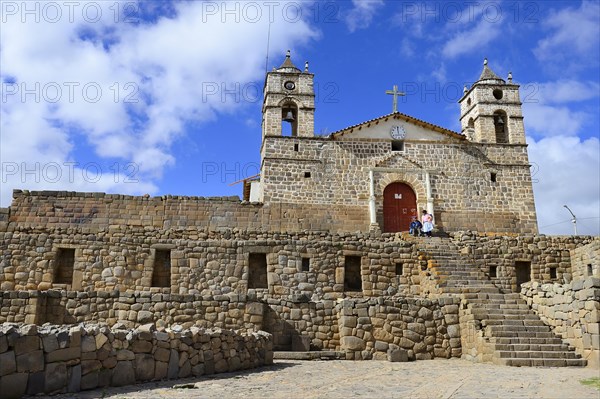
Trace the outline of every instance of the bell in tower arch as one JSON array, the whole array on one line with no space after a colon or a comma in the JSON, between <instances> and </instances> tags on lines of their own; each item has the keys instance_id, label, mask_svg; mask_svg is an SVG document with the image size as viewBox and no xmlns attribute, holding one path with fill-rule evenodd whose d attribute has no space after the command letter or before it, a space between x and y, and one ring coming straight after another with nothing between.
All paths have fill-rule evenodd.
<instances>
[{"instance_id":1,"label":"bell in tower arch","mask_svg":"<svg viewBox=\"0 0 600 399\"><path fill-rule=\"evenodd\" d=\"M287 110L287 113L284 115L283 120L283 121L291 123L293 123L295 120L292 110Z\"/></svg>"}]
</instances>

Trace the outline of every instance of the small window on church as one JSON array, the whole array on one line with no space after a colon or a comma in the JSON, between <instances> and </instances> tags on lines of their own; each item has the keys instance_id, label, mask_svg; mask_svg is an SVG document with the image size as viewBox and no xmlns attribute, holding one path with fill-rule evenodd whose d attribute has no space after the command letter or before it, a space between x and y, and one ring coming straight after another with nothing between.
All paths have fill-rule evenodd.
<instances>
[{"instance_id":1,"label":"small window on church","mask_svg":"<svg viewBox=\"0 0 600 399\"><path fill-rule=\"evenodd\" d=\"M470 106L472 102L470 97L469 99L468 97L467 101L467 105Z\"/></svg>"},{"instance_id":2,"label":"small window on church","mask_svg":"<svg viewBox=\"0 0 600 399\"><path fill-rule=\"evenodd\" d=\"M503 98L503 94L502 90L498 89L494 89L493 92L493 96L497 99L499 100Z\"/></svg>"},{"instance_id":3,"label":"small window on church","mask_svg":"<svg viewBox=\"0 0 600 399\"><path fill-rule=\"evenodd\" d=\"M557 279L557 269L556 267L552 267L551 269L550 267L550 279L554 280Z\"/></svg>"},{"instance_id":4,"label":"small window on church","mask_svg":"<svg viewBox=\"0 0 600 399\"><path fill-rule=\"evenodd\" d=\"M311 176L311 172L304 172L304 177L306 178L310 178Z\"/></svg>"},{"instance_id":5,"label":"small window on church","mask_svg":"<svg viewBox=\"0 0 600 399\"><path fill-rule=\"evenodd\" d=\"M299 146L296 142L294 145L294 151L297 152L299 151Z\"/></svg>"},{"instance_id":6,"label":"small window on church","mask_svg":"<svg viewBox=\"0 0 600 399\"><path fill-rule=\"evenodd\" d=\"M492 172L490 175L490 181L495 183L496 181L497 183L497 173Z\"/></svg>"},{"instance_id":7,"label":"small window on church","mask_svg":"<svg viewBox=\"0 0 600 399\"><path fill-rule=\"evenodd\" d=\"M489 277L492 278L496 278L497 276L497 266L494 265L489 267Z\"/></svg>"},{"instance_id":8,"label":"small window on church","mask_svg":"<svg viewBox=\"0 0 600 399\"><path fill-rule=\"evenodd\" d=\"M395 140L391 142L392 151L395 152L399 152L404 151L404 142L399 140Z\"/></svg>"}]
</instances>

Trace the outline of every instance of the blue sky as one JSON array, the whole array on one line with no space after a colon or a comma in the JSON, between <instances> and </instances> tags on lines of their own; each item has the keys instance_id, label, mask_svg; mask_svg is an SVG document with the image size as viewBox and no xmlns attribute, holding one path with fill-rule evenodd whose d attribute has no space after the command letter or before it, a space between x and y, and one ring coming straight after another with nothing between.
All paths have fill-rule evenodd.
<instances>
[{"instance_id":1,"label":"blue sky","mask_svg":"<svg viewBox=\"0 0 600 399\"><path fill-rule=\"evenodd\" d=\"M292 2L100 2L1 2L0 49L1 106L0 131L0 206L9 206L13 188L90 191L133 194L240 195L242 186L229 184L258 172L262 93L269 26L270 34L268 68L281 65L287 48L299 68L308 60L317 84L316 133L324 134L391 112L392 101L384 92L396 84L408 94L400 100L399 111L453 130L460 130L458 99L464 85L473 83L480 74L484 56L497 74L505 78L510 70L521 89L540 231L549 234L571 234L570 214L562 206L567 203L578 217L579 233L599 235L600 215L600 3L595 1L390 2L370 1Z\"/></svg>"}]
</instances>

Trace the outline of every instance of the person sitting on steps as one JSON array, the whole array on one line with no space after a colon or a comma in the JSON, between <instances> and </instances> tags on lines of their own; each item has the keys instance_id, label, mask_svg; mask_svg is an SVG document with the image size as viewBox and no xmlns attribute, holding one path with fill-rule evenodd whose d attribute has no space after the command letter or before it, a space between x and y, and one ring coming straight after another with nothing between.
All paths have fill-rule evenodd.
<instances>
[{"instance_id":1,"label":"person sitting on steps","mask_svg":"<svg viewBox=\"0 0 600 399\"><path fill-rule=\"evenodd\" d=\"M420 221L419 220L418 221L416 216L412 216L412 221L410 225L409 234L413 235L414 236L421 236L422 234L422 225Z\"/></svg>"}]
</instances>

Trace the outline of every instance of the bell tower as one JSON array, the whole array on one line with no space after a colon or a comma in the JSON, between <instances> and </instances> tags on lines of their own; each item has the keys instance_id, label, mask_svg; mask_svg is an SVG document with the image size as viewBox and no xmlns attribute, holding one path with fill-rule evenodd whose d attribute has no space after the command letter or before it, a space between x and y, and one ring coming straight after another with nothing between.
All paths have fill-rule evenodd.
<instances>
[{"instance_id":1,"label":"bell tower","mask_svg":"<svg viewBox=\"0 0 600 399\"><path fill-rule=\"evenodd\" d=\"M509 71L507 82L500 78L490 69L486 57L483 70L478 80L468 89L465 85L464 94L459 101L461 112L460 118L462 131L470 141L484 143L509 144L525 144L525 136L521 103L519 93L519 85L512 83L512 75Z\"/></svg>"},{"instance_id":2,"label":"bell tower","mask_svg":"<svg viewBox=\"0 0 600 399\"><path fill-rule=\"evenodd\" d=\"M264 89L264 97L262 111L262 137L275 136L289 135L295 137L314 137L314 110L315 98L313 82L314 75L308 72L308 63L307 61L303 72L292 63L289 49L284 62L280 67L267 73Z\"/></svg>"}]
</instances>

